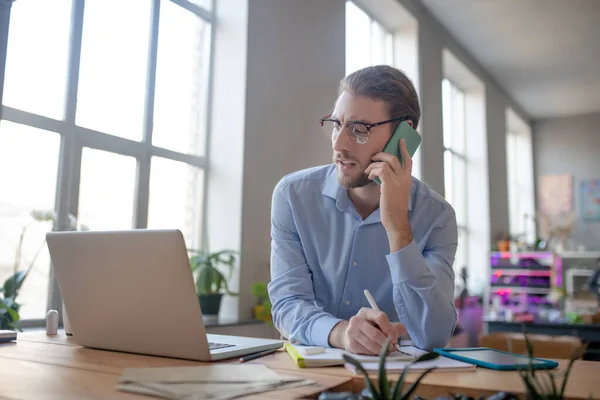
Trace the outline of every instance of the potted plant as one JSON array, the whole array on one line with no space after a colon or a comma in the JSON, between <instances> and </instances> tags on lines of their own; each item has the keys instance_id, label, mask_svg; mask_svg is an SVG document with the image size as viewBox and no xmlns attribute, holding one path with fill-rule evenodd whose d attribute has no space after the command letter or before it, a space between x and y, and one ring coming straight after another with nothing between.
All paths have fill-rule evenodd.
<instances>
[{"instance_id":1,"label":"potted plant","mask_svg":"<svg viewBox=\"0 0 600 400\"><path fill-rule=\"evenodd\" d=\"M251 290L252 294L257 298L257 303L254 308L254 318L256 319L265 321L268 324L272 324L271 304L268 292L267 284L262 282L258 282L252 285Z\"/></svg>"},{"instance_id":2,"label":"potted plant","mask_svg":"<svg viewBox=\"0 0 600 400\"><path fill-rule=\"evenodd\" d=\"M511 239L512 239L510 235L506 234L501 234L497 236L495 246L498 252L509 252L510 250Z\"/></svg>"},{"instance_id":3,"label":"potted plant","mask_svg":"<svg viewBox=\"0 0 600 400\"><path fill-rule=\"evenodd\" d=\"M51 222L53 231L55 228L57 216L53 210L33 210L29 215L32 220L23 226L15 253L15 257L13 269L13 273L4 283L0 290L0 330L20 330L18 323L20 320L20 310L21 304L16 301L21 288L30 272L33 268L38 257L42 252L46 244L45 239L40 245L26 268L22 268L23 260L23 246L27 231L32 223L44 223ZM78 229L77 220L74 216L69 215L70 230L74 230ZM81 230L87 230L87 227L82 225Z\"/></svg>"},{"instance_id":4,"label":"potted plant","mask_svg":"<svg viewBox=\"0 0 600 400\"><path fill-rule=\"evenodd\" d=\"M385 363L389 341L389 338L381 350L378 375L373 382L360 362L347 353L343 355L345 361L355 367L364 377L365 387L360 393L346 392L323 392L319 394L318 400L386 400L390 399L397 400L407 400L411 399L420 400L426 400L419 396L411 397L424 377L435 368L429 368L423 372L409 388L404 389L404 380L410 368L406 367L395 384L388 378ZM574 361L582 356L583 348L575 350L564 373L559 373L558 371L536 370L532 368L533 348L525 334L526 345L529 362L517 371L525 387L525 398L535 400L565 400L565 390ZM508 392L497 392L489 396L472 397L464 394L456 393L448 393L448 396L438 396L435 400L518 400L519 396ZM437 353L428 352L414 362L419 362L433 359L438 357Z\"/></svg>"},{"instance_id":5,"label":"potted plant","mask_svg":"<svg viewBox=\"0 0 600 400\"><path fill-rule=\"evenodd\" d=\"M230 250L222 250L215 253L191 250L192 256L190 259L191 268L195 279L195 286L201 309L204 316L217 317L219 313L222 298L223 294L234 295L238 295L229 290L228 283L233 271L237 252ZM227 278L220 268L222 266L227 269Z\"/></svg>"}]
</instances>

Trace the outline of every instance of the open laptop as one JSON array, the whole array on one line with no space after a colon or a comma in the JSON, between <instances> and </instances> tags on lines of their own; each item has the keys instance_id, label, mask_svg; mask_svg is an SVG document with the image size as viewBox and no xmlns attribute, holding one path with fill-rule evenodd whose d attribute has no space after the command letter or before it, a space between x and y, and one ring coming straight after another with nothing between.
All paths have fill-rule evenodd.
<instances>
[{"instance_id":1,"label":"open laptop","mask_svg":"<svg viewBox=\"0 0 600 400\"><path fill-rule=\"evenodd\" d=\"M49 232L46 237L55 274L62 293L66 310L75 340L82 346L110 350L204 361L221 360L281 347L282 341L221 335L206 334L201 310L197 296L184 239L179 230L131 230L120 231Z\"/></svg>"}]
</instances>

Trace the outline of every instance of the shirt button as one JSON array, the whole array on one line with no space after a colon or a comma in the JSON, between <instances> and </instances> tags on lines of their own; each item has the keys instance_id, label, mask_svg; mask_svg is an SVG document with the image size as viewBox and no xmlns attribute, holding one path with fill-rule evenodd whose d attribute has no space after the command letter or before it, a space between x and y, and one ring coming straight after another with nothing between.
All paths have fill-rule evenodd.
<instances>
[{"instance_id":1,"label":"shirt button","mask_svg":"<svg viewBox=\"0 0 600 400\"><path fill-rule=\"evenodd\" d=\"M352 265L355 266L359 265L358 264L357 260L356 262L355 260Z\"/></svg>"},{"instance_id":2,"label":"shirt button","mask_svg":"<svg viewBox=\"0 0 600 400\"><path fill-rule=\"evenodd\" d=\"M345 303L346 305L350 305L350 301L348 299Z\"/></svg>"}]
</instances>

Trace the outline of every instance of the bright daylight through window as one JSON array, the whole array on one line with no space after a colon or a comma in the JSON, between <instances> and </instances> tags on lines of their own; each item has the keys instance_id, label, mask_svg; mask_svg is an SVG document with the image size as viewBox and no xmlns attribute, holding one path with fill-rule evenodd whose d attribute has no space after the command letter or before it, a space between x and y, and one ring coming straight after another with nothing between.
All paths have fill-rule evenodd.
<instances>
[{"instance_id":1,"label":"bright daylight through window","mask_svg":"<svg viewBox=\"0 0 600 400\"><path fill-rule=\"evenodd\" d=\"M151 1L145 0L29 0L15 2L11 9L0 127L0 229L0 285L17 271L31 269L16 299L21 305L20 316L23 321L44 318L49 306L58 307L57 284L50 280L50 259L44 240L47 231L75 228L97 230L143 228L176 228L182 231L189 247L201 248L204 208L209 71L213 15L212 0Z\"/></svg>"}]
</instances>

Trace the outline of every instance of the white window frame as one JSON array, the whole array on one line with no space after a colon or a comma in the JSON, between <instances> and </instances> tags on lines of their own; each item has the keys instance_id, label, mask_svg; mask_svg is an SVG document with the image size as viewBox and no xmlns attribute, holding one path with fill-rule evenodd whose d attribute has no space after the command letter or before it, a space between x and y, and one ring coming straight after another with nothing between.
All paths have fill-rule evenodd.
<instances>
[{"instance_id":1,"label":"white window frame","mask_svg":"<svg viewBox=\"0 0 600 400\"><path fill-rule=\"evenodd\" d=\"M151 17L144 107L143 138L140 142L134 141L76 125L75 121L84 18L85 0L73 0L71 14L66 101L66 105L62 121L2 105L2 104L11 1L0 0L0 64L0 119L60 134L61 138L55 208L57 215L57 230L66 230L69 226L68 215L78 215L78 210L81 164L83 148L90 148L135 158L137 162L133 227L137 229L147 229L151 158L155 156L188 164L204 171L202 223L201 244L206 238L206 220L209 147L210 140L212 83L214 54L215 20L214 12L201 7L187 0L151 0ZM210 38L208 82L208 89L205 156L200 156L177 152L152 145L152 132L156 78L160 8L161 1L169 1L194 14L210 25ZM62 305L62 295L52 269L50 269L47 309L61 310ZM20 327L44 326L45 319L20 320ZM211 10L215 10L216 0L212 0Z\"/></svg>"},{"instance_id":2,"label":"white window frame","mask_svg":"<svg viewBox=\"0 0 600 400\"><path fill-rule=\"evenodd\" d=\"M446 154L450 154L454 165L455 160L464 163L464 172L463 181L464 183L463 192L458 194L452 189L452 193L453 201L460 201L464 203L464 208L468 210L468 194L469 190L468 173L468 164L469 160L466 151L466 106L464 106L462 112L462 122L465 139L465 147L462 151L458 150L451 145L449 146L444 145L444 159L446 158ZM463 243L468 243L470 234L468 213L465 213L463 224L457 224L457 230L459 235L463 234L464 239ZM455 90L460 92L466 101L466 92L448 78L444 78L441 85L448 84L451 92ZM454 265L456 278L464 266L468 269L469 257L469 246L467 245L464 250L464 261L467 265ZM450 178L452 182L455 180L454 171L445 171L445 173L451 173ZM454 110L450 110L452 117L456 116ZM450 97L453 97L451 93Z\"/></svg>"}]
</instances>

